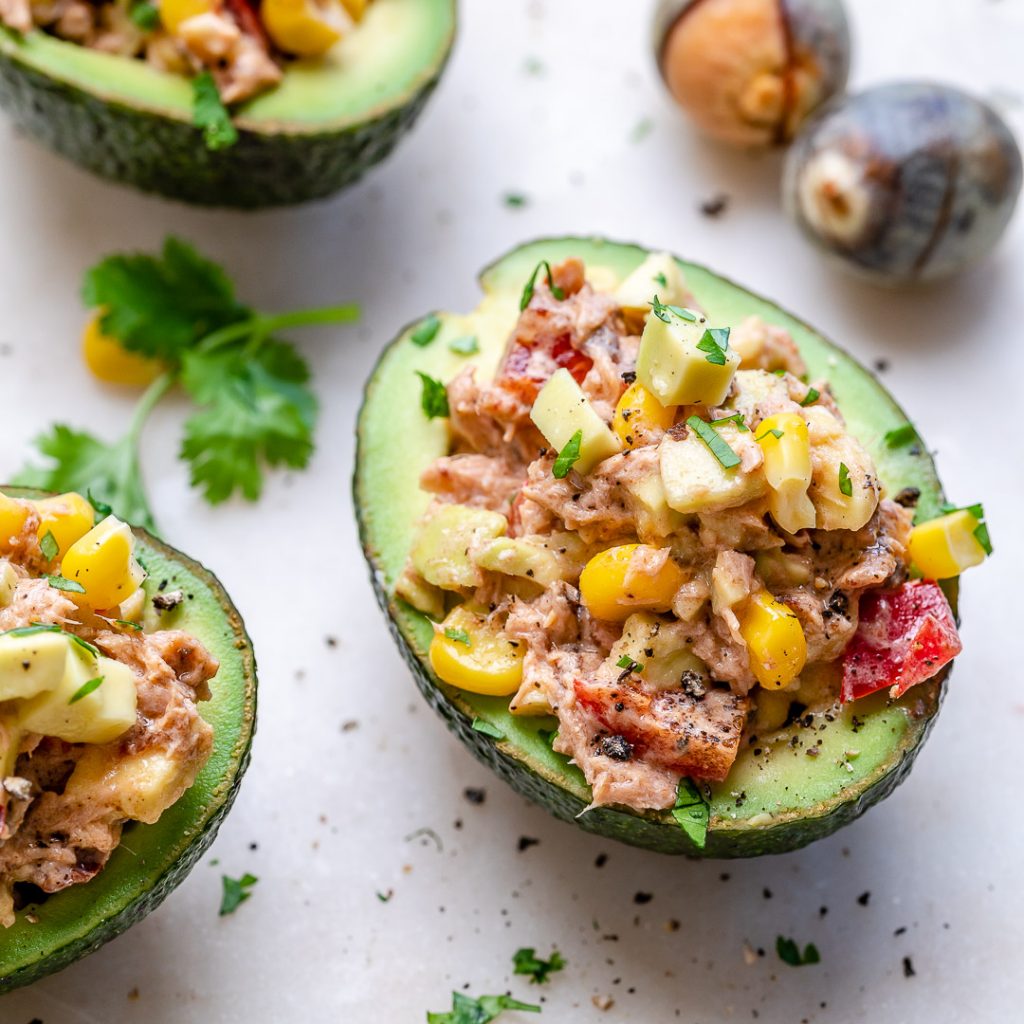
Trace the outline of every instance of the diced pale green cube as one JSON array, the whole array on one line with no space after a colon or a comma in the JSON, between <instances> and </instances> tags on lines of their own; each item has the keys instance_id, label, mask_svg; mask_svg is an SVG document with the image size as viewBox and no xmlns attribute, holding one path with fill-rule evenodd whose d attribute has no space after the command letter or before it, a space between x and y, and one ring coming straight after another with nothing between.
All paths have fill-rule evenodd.
<instances>
[{"instance_id":1,"label":"diced pale green cube","mask_svg":"<svg viewBox=\"0 0 1024 1024\"><path fill-rule=\"evenodd\" d=\"M667 320L655 315L648 317L643 332L636 367L637 379L665 406L688 405L719 406L725 399L741 358L733 349L726 349L723 356L716 355L719 349L707 351L697 348L710 325L699 316L691 322L670 311L664 311ZM723 359L722 363L708 360Z\"/></svg>"},{"instance_id":2,"label":"diced pale green cube","mask_svg":"<svg viewBox=\"0 0 1024 1024\"><path fill-rule=\"evenodd\" d=\"M621 441L597 412L567 369L561 368L552 375L538 394L530 414L532 420L553 450L559 453L577 432L582 433L579 457L572 468L582 474L587 474L596 464L621 451Z\"/></svg>"},{"instance_id":3,"label":"diced pale green cube","mask_svg":"<svg viewBox=\"0 0 1024 1024\"><path fill-rule=\"evenodd\" d=\"M457 590L479 587L483 582L483 574L471 558L471 550L477 549L489 540L504 535L508 525L505 517L497 512L454 504L446 504L437 509L421 529L412 550L411 559L414 568L428 583L446 590Z\"/></svg>"},{"instance_id":4,"label":"diced pale green cube","mask_svg":"<svg viewBox=\"0 0 1024 1024\"><path fill-rule=\"evenodd\" d=\"M406 568L395 583L395 595L405 601L417 610L435 619L444 618L445 608L444 594L441 589L429 583L411 568Z\"/></svg>"},{"instance_id":5,"label":"diced pale green cube","mask_svg":"<svg viewBox=\"0 0 1024 1024\"><path fill-rule=\"evenodd\" d=\"M6 560L0 559L0 607L4 607L10 604L13 599L18 577L10 563Z\"/></svg>"},{"instance_id":6,"label":"diced pale green cube","mask_svg":"<svg viewBox=\"0 0 1024 1024\"><path fill-rule=\"evenodd\" d=\"M668 537L680 530L684 523L684 516L669 506L665 489L660 474L654 473L649 476L627 482L626 487L632 498L633 511L636 518L638 536L643 541Z\"/></svg>"},{"instance_id":7,"label":"diced pale green cube","mask_svg":"<svg viewBox=\"0 0 1024 1024\"><path fill-rule=\"evenodd\" d=\"M631 614L625 621L620 639L612 647L605 666L617 674L623 671L618 662L624 657L644 667L637 676L658 689L672 689L681 687L684 672L695 673L705 685L710 683L710 674L705 663L695 655L686 642L686 636L693 633L685 623L662 619L651 613L644 612Z\"/></svg>"},{"instance_id":8,"label":"diced pale green cube","mask_svg":"<svg viewBox=\"0 0 1024 1024\"><path fill-rule=\"evenodd\" d=\"M43 692L52 690L61 684L69 654L69 640L67 636L54 632L31 632L26 635L7 633L0 636L0 702L34 697Z\"/></svg>"},{"instance_id":9,"label":"diced pale green cube","mask_svg":"<svg viewBox=\"0 0 1024 1024\"><path fill-rule=\"evenodd\" d=\"M488 542L475 553L474 560L480 568L510 576L527 578L544 586L571 576L571 569L566 560L545 546L527 539L500 537Z\"/></svg>"},{"instance_id":10,"label":"diced pale green cube","mask_svg":"<svg viewBox=\"0 0 1024 1024\"><path fill-rule=\"evenodd\" d=\"M631 274L623 280L614 293L615 299L626 312L633 315L643 315L650 312L652 300L656 295L661 303L673 305L685 305L691 298L681 269L670 253L651 253Z\"/></svg>"},{"instance_id":11,"label":"diced pale green cube","mask_svg":"<svg viewBox=\"0 0 1024 1024\"><path fill-rule=\"evenodd\" d=\"M726 469L700 437L691 429L682 441L666 436L659 448L660 471L668 505L682 514L718 511L738 506L763 495L767 489L760 450L749 431L741 433L733 422L716 429L720 436L741 459L740 465ZM750 472L744 469L744 462L752 466Z\"/></svg>"}]
</instances>

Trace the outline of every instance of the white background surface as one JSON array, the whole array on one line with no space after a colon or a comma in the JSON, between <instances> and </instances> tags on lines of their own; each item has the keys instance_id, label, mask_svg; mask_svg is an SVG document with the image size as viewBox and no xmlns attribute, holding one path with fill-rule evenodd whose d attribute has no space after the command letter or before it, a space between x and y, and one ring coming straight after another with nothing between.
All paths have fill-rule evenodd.
<instances>
[{"instance_id":1,"label":"white background surface","mask_svg":"<svg viewBox=\"0 0 1024 1024\"><path fill-rule=\"evenodd\" d=\"M543 1021L614 1021L925 1022L1020 1020L1024 910L1019 766L1024 717L1020 677L1023 446L1018 416L1024 372L1024 215L1019 215L994 260L960 281L919 294L884 294L840 276L798 238L777 207L778 159L723 152L694 138L664 97L648 59L649 3L468 0L450 73L411 139L366 183L327 204L267 214L194 211L98 182L0 125L0 340L11 348L0 360L0 478L25 460L29 439L56 416L112 437L126 422L132 398L90 380L77 358L82 270L111 249L156 248L169 230L226 263L245 299L270 310L357 299L366 311L361 327L301 336L325 407L311 471L273 480L260 506L204 507L174 457L183 410L168 402L145 435L148 482L166 537L218 571L245 615L261 662L261 710L254 762L235 808L211 854L157 913L94 956L28 990L0 999L1 1024L104 1022L401 1022L447 1007L451 987L539 996L508 970L517 946L559 947L570 965L547 989ZM349 499L353 425L361 384L382 346L404 323L437 306L468 310L475 302L474 270L523 238L593 231L675 250L719 269L798 312L867 361L889 360L885 377L937 450L949 493L960 501L985 499L998 556L967 579L962 604L965 646L942 717L911 778L890 800L835 837L795 854L749 862L690 863L616 846L549 819L476 764L422 703L389 640L364 575ZM906 75L948 79L1001 98L1012 125L1024 129L1024 71L1024 10L1017 0L850 0L856 33L855 85ZM254 895L234 916L219 920L220 873L259 875ZM796 970L779 963L771 949L778 933L818 944L823 963ZM722 191L731 201L721 219L701 217L698 203ZM437 830L444 847L403 838L424 825ZM531 205L514 211L500 201L506 189L526 192ZM461 795L465 785L486 787L486 804L472 807ZM744 942L769 954L746 965ZM615 999L603 1014L591 1004L595 994ZM543 61L543 75L525 73L527 57ZM904 978L902 957L911 955L917 976ZM651 132L635 142L635 126L649 118ZM518 853L521 834L541 842Z\"/></svg>"}]
</instances>

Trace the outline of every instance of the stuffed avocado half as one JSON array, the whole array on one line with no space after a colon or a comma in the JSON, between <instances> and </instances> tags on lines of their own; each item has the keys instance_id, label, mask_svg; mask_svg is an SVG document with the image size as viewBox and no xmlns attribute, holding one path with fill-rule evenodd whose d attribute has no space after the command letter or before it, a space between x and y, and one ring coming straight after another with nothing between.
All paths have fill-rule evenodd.
<instances>
[{"instance_id":1,"label":"stuffed avocado half","mask_svg":"<svg viewBox=\"0 0 1024 1024\"><path fill-rule=\"evenodd\" d=\"M147 61L80 45L35 28L22 34L0 25L0 102L23 130L88 170L114 180L192 203L252 208L301 202L329 195L349 185L386 156L419 115L443 70L455 36L456 0L372 0L349 32L324 55L286 61L279 82L263 93L230 108L237 142L211 149L196 123L194 83L182 73L160 69ZM243 28L257 16L239 0ZM266 39L266 32L258 27L241 38Z\"/></svg>"},{"instance_id":2,"label":"stuffed avocado half","mask_svg":"<svg viewBox=\"0 0 1024 1024\"><path fill-rule=\"evenodd\" d=\"M0 635L0 668L8 666L9 645L34 645L32 673L42 672L51 648L63 643L69 649L63 677L54 687L0 704L0 745L3 749L4 805L0 821L0 896L0 993L24 985L60 970L109 941L154 910L187 875L213 840L232 804L249 761L256 711L256 663L242 620L217 579L202 566L139 529L125 536L126 528L111 518L91 529L92 509L76 495L53 496L40 506L41 551L68 576L84 580L86 594L116 584L109 568L120 552L134 550L129 573L146 579L127 604L99 612L79 602L81 626L47 624L80 594L64 577L52 577L48 592L35 542L35 521L17 536L25 505L42 494L4 486L0 506L5 541L0 547L0 620L28 615L34 622ZM97 826L81 834L70 821L67 834L51 843L67 845L71 860L56 854L45 878L18 856L19 831L39 826L34 814L59 818L59 793L72 789L86 796L78 812ZM136 725L136 703L144 716L163 711L168 733L146 736L153 724ZM51 774L66 759L64 790L52 789ZM97 851L75 835L102 840ZM89 818L89 799L101 808Z\"/></svg>"},{"instance_id":3,"label":"stuffed avocado half","mask_svg":"<svg viewBox=\"0 0 1024 1024\"><path fill-rule=\"evenodd\" d=\"M957 585L952 568L937 573L943 584L913 580L901 584L918 605L932 605L944 636L932 670L866 682L848 669L832 700L809 709L800 702L790 675L757 674L762 689L776 704L760 728L756 715L749 715L726 775L710 769L697 788L680 786L676 807L630 808L613 799L598 800L579 767L551 744L560 722L551 716L510 712L509 686L489 696L442 683L433 669L466 654L474 624L454 621L450 597L429 615L413 608L396 590L428 610L436 595L410 589L407 568L432 497L419 487L421 475L453 446L447 418L423 415L433 400L423 376L446 383L472 364L476 378L489 381L500 365L507 372L509 346L523 309L559 300L559 261L580 259L594 288L615 292L640 266L652 267L663 297L680 270L692 305L712 324L737 325L751 316L789 333L806 368L805 381L827 381L829 396L790 375L805 404L833 402L874 469L864 486L916 506L915 522L934 520L948 512L932 460L899 406L867 370L800 320L699 265L672 259L661 268L645 248L593 238L554 238L520 246L482 272L484 299L469 316L440 313L407 329L385 351L369 381L359 421L354 497L372 582L397 643L425 697L467 747L518 790L557 816L590 831L663 852L731 858L787 851L828 835L889 794L908 772L938 710L950 657L960 649L953 622ZM544 473L559 476L558 462L592 459L595 437L609 426L604 424L582 425L583 445L571 438L550 444L559 457ZM980 508L956 512L971 532L962 566L981 559L970 538L981 537ZM623 728L624 735L603 736L604 752L619 760L636 749L637 737ZM644 652L628 650L614 665L642 677ZM714 372L735 358L727 345L720 351L701 342ZM702 804L706 830L683 826L691 799ZM881 648L852 658L869 676L884 657ZM897 591L880 590L869 615L884 619L893 609L876 607ZM542 409L544 388L532 408L533 421L547 438ZM841 462L837 490L846 496L852 472ZM578 583L592 618L597 599L585 594L588 566ZM556 362L578 377L571 353L563 352ZM667 324L679 307L665 305L659 318ZM737 450L755 441L728 434ZM785 683L790 693L780 706L774 696ZM905 512L903 540L910 529L910 513ZM615 450L623 442L598 439Z\"/></svg>"}]
</instances>

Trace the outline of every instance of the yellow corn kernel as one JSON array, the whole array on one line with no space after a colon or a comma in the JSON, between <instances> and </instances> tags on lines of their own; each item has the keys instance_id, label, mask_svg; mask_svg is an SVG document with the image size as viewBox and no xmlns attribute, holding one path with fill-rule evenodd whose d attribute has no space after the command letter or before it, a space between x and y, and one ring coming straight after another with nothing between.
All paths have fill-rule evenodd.
<instances>
[{"instance_id":1,"label":"yellow corn kernel","mask_svg":"<svg viewBox=\"0 0 1024 1024\"><path fill-rule=\"evenodd\" d=\"M275 44L285 52L301 56L319 56L327 52L352 26L352 18L339 0L263 0L260 13L268 33Z\"/></svg>"},{"instance_id":2,"label":"yellow corn kernel","mask_svg":"<svg viewBox=\"0 0 1024 1024\"><path fill-rule=\"evenodd\" d=\"M986 552L975 533L982 523L967 509L960 509L916 526L911 531L908 547L911 561L926 578L941 580L954 577L967 568L980 564L986 558Z\"/></svg>"},{"instance_id":3,"label":"yellow corn kernel","mask_svg":"<svg viewBox=\"0 0 1024 1024\"><path fill-rule=\"evenodd\" d=\"M102 313L98 312L90 318L83 332L82 343L83 358L90 372L98 379L110 383L143 388L159 376L163 368L157 360L147 358L127 350L115 339L103 333L100 324Z\"/></svg>"},{"instance_id":4,"label":"yellow corn kernel","mask_svg":"<svg viewBox=\"0 0 1024 1024\"><path fill-rule=\"evenodd\" d=\"M517 642L508 640L502 631L489 623L485 615L465 605L456 606L438 627L429 649L430 664L437 676L443 681L455 687L475 693L493 696L511 695L519 689L522 679L523 646Z\"/></svg>"},{"instance_id":5,"label":"yellow corn kernel","mask_svg":"<svg viewBox=\"0 0 1024 1024\"><path fill-rule=\"evenodd\" d=\"M627 449L657 442L663 433L673 425L676 407L665 407L640 382L634 382L622 395L616 407L612 422L612 428Z\"/></svg>"},{"instance_id":6,"label":"yellow corn kernel","mask_svg":"<svg viewBox=\"0 0 1024 1024\"><path fill-rule=\"evenodd\" d=\"M357 22L362 20L369 2L369 0L341 0L344 7L353 20Z\"/></svg>"},{"instance_id":7,"label":"yellow corn kernel","mask_svg":"<svg viewBox=\"0 0 1024 1024\"><path fill-rule=\"evenodd\" d=\"M763 688L770 689L781 689L793 681L803 669L807 654L806 640L799 619L786 605L778 601L764 590L751 597L740 617L740 632L747 646L752 671Z\"/></svg>"},{"instance_id":8,"label":"yellow corn kernel","mask_svg":"<svg viewBox=\"0 0 1024 1024\"><path fill-rule=\"evenodd\" d=\"M0 550L9 550L15 543L23 528L30 511L29 505L0 493Z\"/></svg>"},{"instance_id":9,"label":"yellow corn kernel","mask_svg":"<svg viewBox=\"0 0 1024 1024\"><path fill-rule=\"evenodd\" d=\"M642 610L667 612L677 591L687 580L687 574L670 558L660 564L660 549L649 545L627 544L608 549L592 557L580 575L580 589L583 602L595 618L611 621L624 621L631 613ZM645 563L658 567L647 572Z\"/></svg>"},{"instance_id":10,"label":"yellow corn kernel","mask_svg":"<svg viewBox=\"0 0 1024 1024\"><path fill-rule=\"evenodd\" d=\"M56 560L60 559L74 543L84 536L93 528L95 521L95 511L87 499L73 491L33 502L40 517L38 536L41 541L49 531L57 542L59 551Z\"/></svg>"},{"instance_id":11,"label":"yellow corn kernel","mask_svg":"<svg viewBox=\"0 0 1024 1024\"><path fill-rule=\"evenodd\" d=\"M765 476L770 488L769 499L769 511L780 527L788 533L814 528L816 520L815 509L807 493L812 477L812 470L808 429L806 421L798 413L781 413L765 418L756 429L756 439L763 451Z\"/></svg>"},{"instance_id":12,"label":"yellow corn kernel","mask_svg":"<svg viewBox=\"0 0 1024 1024\"><path fill-rule=\"evenodd\" d=\"M109 516L73 544L64 555L61 568L63 576L85 588L85 594L74 596L79 603L88 607L102 609L115 608L137 591L145 578L145 572L134 557L134 537L128 525L113 516Z\"/></svg>"},{"instance_id":13,"label":"yellow corn kernel","mask_svg":"<svg viewBox=\"0 0 1024 1024\"><path fill-rule=\"evenodd\" d=\"M159 12L161 21L165 29L172 35L176 33L181 23L193 17L215 11L218 5L218 0L159 0Z\"/></svg>"}]
</instances>

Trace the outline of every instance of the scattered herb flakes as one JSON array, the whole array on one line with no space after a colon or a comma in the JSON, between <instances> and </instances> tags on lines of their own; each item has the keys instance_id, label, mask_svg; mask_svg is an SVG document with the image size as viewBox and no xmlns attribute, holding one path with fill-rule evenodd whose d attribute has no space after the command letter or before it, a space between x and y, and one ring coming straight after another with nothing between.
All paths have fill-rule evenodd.
<instances>
[{"instance_id":1,"label":"scattered herb flakes","mask_svg":"<svg viewBox=\"0 0 1024 1024\"><path fill-rule=\"evenodd\" d=\"M483 734L497 740L501 740L505 739L505 733L498 727L480 718L475 718L472 723L472 730Z\"/></svg>"},{"instance_id":2,"label":"scattered herb flakes","mask_svg":"<svg viewBox=\"0 0 1024 1024\"><path fill-rule=\"evenodd\" d=\"M501 199L503 203L507 208L518 209L523 208L529 204L529 198L526 194L518 192L506 192Z\"/></svg>"},{"instance_id":3,"label":"scattered herb flakes","mask_svg":"<svg viewBox=\"0 0 1024 1024\"><path fill-rule=\"evenodd\" d=\"M552 475L559 480L566 477L571 469L580 458L583 434L582 430L577 430L572 436L559 453L552 466Z\"/></svg>"},{"instance_id":4,"label":"scattered herb flakes","mask_svg":"<svg viewBox=\"0 0 1024 1024\"><path fill-rule=\"evenodd\" d=\"M670 323L673 315L687 322L695 323L698 318L697 314L693 311L681 306L661 303L659 296L655 294L650 304L654 315L665 323Z\"/></svg>"},{"instance_id":5,"label":"scattered herb flakes","mask_svg":"<svg viewBox=\"0 0 1024 1024\"><path fill-rule=\"evenodd\" d=\"M421 371L415 371L422 381L421 402L421 408L428 419L449 417L450 412L449 404L445 385L439 380Z\"/></svg>"},{"instance_id":6,"label":"scattered herb flakes","mask_svg":"<svg viewBox=\"0 0 1024 1024\"><path fill-rule=\"evenodd\" d=\"M820 393L815 387L810 387L807 393L799 404L804 407L811 405L820 398Z\"/></svg>"},{"instance_id":7,"label":"scattered herb flakes","mask_svg":"<svg viewBox=\"0 0 1024 1024\"><path fill-rule=\"evenodd\" d=\"M53 561L59 553L59 545L51 530L47 530L39 543L40 550L47 561Z\"/></svg>"},{"instance_id":8,"label":"scattered herb flakes","mask_svg":"<svg viewBox=\"0 0 1024 1024\"><path fill-rule=\"evenodd\" d=\"M687 420L687 424L708 447L723 467L727 469L737 466L741 460L736 453L708 422L695 415L691 415Z\"/></svg>"},{"instance_id":9,"label":"scattered herb flakes","mask_svg":"<svg viewBox=\"0 0 1024 1024\"><path fill-rule=\"evenodd\" d=\"M505 1009L523 1012L540 1013L541 1007L516 1000L507 995L486 995L475 998L458 992L452 991L452 1010L445 1012L427 1012L427 1024L488 1024L499 1016Z\"/></svg>"},{"instance_id":10,"label":"scattered herb flakes","mask_svg":"<svg viewBox=\"0 0 1024 1024\"><path fill-rule=\"evenodd\" d=\"M519 948L513 955L513 974L529 976L531 984L543 984L548 982L551 974L558 972L564 969L567 963L557 949L553 950L549 959L545 960L536 956L534 947Z\"/></svg>"},{"instance_id":11,"label":"scattered herb flakes","mask_svg":"<svg viewBox=\"0 0 1024 1024\"><path fill-rule=\"evenodd\" d=\"M653 275L652 280L661 287L668 287L668 281L664 272L659 271L657 274Z\"/></svg>"},{"instance_id":12,"label":"scattered herb flakes","mask_svg":"<svg viewBox=\"0 0 1024 1024\"><path fill-rule=\"evenodd\" d=\"M550 262L542 260L535 267L524 287L521 297L519 308L521 312L525 310L533 296L537 277L541 269L545 269L548 286L555 299L563 300L565 296L563 290L554 283Z\"/></svg>"},{"instance_id":13,"label":"scattered herb flakes","mask_svg":"<svg viewBox=\"0 0 1024 1024\"><path fill-rule=\"evenodd\" d=\"M776 951L780 959L788 965L796 967L820 962L820 955L816 947L813 943L806 944L802 954L794 940L778 935L776 942Z\"/></svg>"},{"instance_id":14,"label":"scattered herb flakes","mask_svg":"<svg viewBox=\"0 0 1024 1024\"><path fill-rule=\"evenodd\" d=\"M908 422L898 427L888 430L883 436L884 443L889 448L896 448L916 442L919 438L915 426Z\"/></svg>"},{"instance_id":15,"label":"scattered herb flakes","mask_svg":"<svg viewBox=\"0 0 1024 1024\"><path fill-rule=\"evenodd\" d=\"M838 476L838 484L840 492L846 496L852 496L853 490L853 486L848 467L844 462L840 462Z\"/></svg>"},{"instance_id":16,"label":"scattered herb flakes","mask_svg":"<svg viewBox=\"0 0 1024 1024\"><path fill-rule=\"evenodd\" d=\"M641 673L644 669L644 665L635 661L627 655L622 655L616 663L616 666L624 670L628 673Z\"/></svg>"},{"instance_id":17,"label":"scattered herb flakes","mask_svg":"<svg viewBox=\"0 0 1024 1024\"><path fill-rule=\"evenodd\" d=\"M420 322L410 335L410 341L414 344L420 347L426 347L435 339L441 328L441 320L434 314L430 314Z\"/></svg>"},{"instance_id":18,"label":"scattered herb flakes","mask_svg":"<svg viewBox=\"0 0 1024 1024\"><path fill-rule=\"evenodd\" d=\"M88 681L80 686L68 700L68 704L71 705L81 700L96 690L105 680L105 676L99 676Z\"/></svg>"},{"instance_id":19,"label":"scattered herb flakes","mask_svg":"<svg viewBox=\"0 0 1024 1024\"><path fill-rule=\"evenodd\" d=\"M61 575L49 575L46 577L50 586L58 590L71 593L81 594L85 594L86 590L81 584L76 581L67 579Z\"/></svg>"},{"instance_id":20,"label":"scattered herb flakes","mask_svg":"<svg viewBox=\"0 0 1024 1024\"><path fill-rule=\"evenodd\" d=\"M705 330L696 347L706 354L706 361L715 365L725 365L727 360L728 342L731 328L709 328Z\"/></svg>"},{"instance_id":21,"label":"scattered herb flakes","mask_svg":"<svg viewBox=\"0 0 1024 1024\"><path fill-rule=\"evenodd\" d=\"M444 636L448 639L454 642L463 644L468 647L472 647L472 641L467 631L463 629L458 629L449 627L444 630Z\"/></svg>"},{"instance_id":22,"label":"scattered herb flakes","mask_svg":"<svg viewBox=\"0 0 1024 1024\"><path fill-rule=\"evenodd\" d=\"M634 143L639 143L648 137L652 132L654 128L654 123L651 118L645 117L635 123L630 133L630 141Z\"/></svg>"},{"instance_id":23,"label":"scattered herb flakes","mask_svg":"<svg viewBox=\"0 0 1024 1024\"><path fill-rule=\"evenodd\" d=\"M457 354L466 356L475 354L480 351L478 339L476 335L468 335L456 338L449 342L448 346L449 350Z\"/></svg>"},{"instance_id":24,"label":"scattered herb flakes","mask_svg":"<svg viewBox=\"0 0 1024 1024\"><path fill-rule=\"evenodd\" d=\"M224 916L234 913L241 904L250 898L252 888L258 881L257 877L249 873L246 873L236 880L226 875L222 875L222 899L218 916Z\"/></svg>"},{"instance_id":25,"label":"scattered herb flakes","mask_svg":"<svg viewBox=\"0 0 1024 1024\"><path fill-rule=\"evenodd\" d=\"M677 792L677 798L671 814L684 832L700 850L705 847L710 816L709 805L697 785L689 779L684 777L680 781Z\"/></svg>"},{"instance_id":26,"label":"scattered herb flakes","mask_svg":"<svg viewBox=\"0 0 1024 1024\"><path fill-rule=\"evenodd\" d=\"M238 132L232 121L230 113L222 101L214 78L209 71L204 71L192 79L193 104L192 109L193 124L202 130L206 147L213 152L232 147L238 140Z\"/></svg>"}]
</instances>

